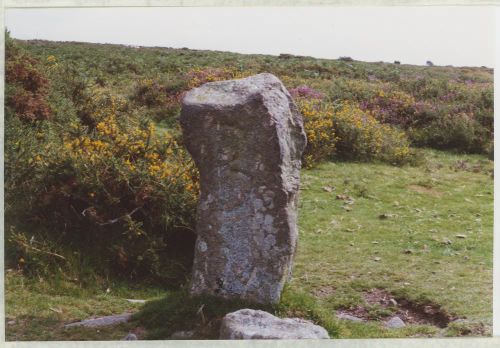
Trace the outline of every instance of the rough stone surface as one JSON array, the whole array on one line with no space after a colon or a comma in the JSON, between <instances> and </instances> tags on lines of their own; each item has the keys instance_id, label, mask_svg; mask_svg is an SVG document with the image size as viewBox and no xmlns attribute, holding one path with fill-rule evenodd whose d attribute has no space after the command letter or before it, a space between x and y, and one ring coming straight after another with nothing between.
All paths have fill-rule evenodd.
<instances>
[{"instance_id":1,"label":"rough stone surface","mask_svg":"<svg viewBox=\"0 0 500 348\"><path fill-rule=\"evenodd\" d=\"M242 309L235 312L227 314L222 320L219 339L328 339L329 335L323 327L316 325L309 321L297 318L289 318L281 319L270 314L264 311L248 309Z\"/></svg>"},{"instance_id":2,"label":"rough stone surface","mask_svg":"<svg viewBox=\"0 0 500 348\"><path fill-rule=\"evenodd\" d=\"M245 79L208 83L187 93L183 100L180 122L183 130L184 142L199 169L201 191L197 214L197 236L192 278L190 290L192 294L206 293L226 298L246 299L262 303L278 303L284 283L290 274L297 241L296 210L302 152L306 144L302 118L290 95L279 79L270 74L260 74Z\"/></svg>"},{"instance_id":3,"label":"rough stone surface","mask_svg":"<svg viewBox=\"0 0 500 348\"><path fill-rule=\"evenodd\" d=\"M396 316L394 317L393 317L388 321L386 322L385 326L388 328L401 328L406 326L403 320L400 318Z\"/></svg>"},{"instance_id":4,"label":"rough stone surface","mask_svg":"<svg viewBox=\"0 0 500 348\"><path fill-rule=\"evenodd\" d=\"M120 324L129 321L131 317L131 313L123 313L125 314L101 317L97 318L84 320L79 322L71 323L64 326L67 328L80 326L87 327L99 327Z\"/></svg>"}]
</instances>

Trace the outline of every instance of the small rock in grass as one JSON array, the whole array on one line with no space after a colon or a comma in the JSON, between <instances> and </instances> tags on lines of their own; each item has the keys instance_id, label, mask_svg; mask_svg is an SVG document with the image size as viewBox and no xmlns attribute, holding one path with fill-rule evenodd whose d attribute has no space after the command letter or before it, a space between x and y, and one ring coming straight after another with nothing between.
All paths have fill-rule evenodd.
<instances>
[{"instance_id":1,"label":"small rock in grass","mask_svg":"<svg viewBox=\"0 0 500 348\"><path fill-rule=\"evenodd\" d=\"M16 320L9 320L11 321L7 321L7 325L12 325L16 324Z\"/></svg>"},{"instance_id":2,"label":"small rock in grass","mask_svg":"<svg viewBox=\"0 0 500 348\"><path fill-rule=\"evenodd\" d=\"M460 234L459 234L455 236L456 238L465 239L466 237L466 235Z\"/></svg>"},{"instance_id":3,"label":"small rock in grass","mask_svg":"<svg viewBox=\"0 0 500 348\"><path fill-rule=\"evenodd\" d=\"M323 190L326 192L332 192L334 189L334 187L326 186L324 188L323 186Z\"/></svg>"},{"instance_id":4,"label":"small rock in grass","mask_svg":"<svg viewBox=\"0 0 500 348\"><path fill-rule=\"evenodd\" d=\"M388 219L394 216L392 214L384 213L385 214L380 214L379 217L379 219Z\"/></svg>"},{"instance_id":5,"label":"small rock in grass","mask_svg":"<svg viewBox=\"0 0 500 348\"><path fill-rule=\"evenodd\" d=\"M79 322L72 323L65 325L65 328L76 327L80 326L87 327L99 327L119 324L129 321L131 317L131 313L123 313L125 314L108 316L97 318L84 320Z\"/></svg>"},{"instance_id":6,"label":"small rock in grass","mask_svg":"<svg viewBox=\"0 0 500 348\"><path fill-rule=\"evenodd\" d=\"M298 318L286 318L282 319L264 311L248 309L243 309L230 313L225 316L222 321L220 331L220 339L328 339L329 335L323 327L316 325L309 321Z\"/></svg>"},{"instance_id":7,"label":"small rock in grass","mask_svg":"<svg viewBox=\"0 0 500 348\"><path fill-rule=\"evenodd\" d=\"M357 322L361 322L365 321L361 318L347 314L343 313L338 313L340 314L337 314L338 319L343 320L347 320Z\"/></svg>"},{"instance_id":8,"label":"small rock in grass","mask_svg":"<svg viewBox=\"0 0 500 348\"><path fill-rule=\"evenodd\" d=\"M398 305L397 301L395 299L391 298L389 301L391 305L396 306Z\"/></svg>"},{"instance_id":9,"label":"small rock in grass","mask_svg":"<svg viewBox=\"0 0 500 348\"><path fill-rule=\"evenodd\" d=\"M192 330L188 331L178 331L173 333L170 338L174 340L185 340L193 338L195 332Z\"/></svg>"},{"instance_id":10,"label":"small rock in grass","mask_svg":"<svg viewBox=\"0 0 500 348\"><path fill-rule=\"evenodd\" d=\"M374 256L373 261L377 261L377 262L381 260L381 258L379 257L375 257Z\"/></svg>"},{"instance_id":11,"label":"small rock in grass","mask_svg":"<svg viewBox=\"0 0 500 348\"><path fill-rule=\"evenodd\" d=\"M388 328L401 328L406 326L403 320L400 318L396 316L394 317L393 317L388 321L386 322L385 326Z\"/></svg>"},{"instance_id":12,"label":"small rock in grass","mask_svg":"<svg viewBox=\"0 0 500 348\"><path fill-rule=\"evenodd\" d=\"M128 334L123 338L120 340L125 341L138 340L137 336L133 333L130 333Z\"/></svg>"},{"instance_id":13,"label":"small rock in grass","mask_svg":"<svg viewBox=\"0 0 500 348\"><path fill-rule=\"evenodd\" d=\"M146 300L138 299L127 299L125 300L131 303L137 303L142 304L146 303Z\"/></svg>"}]
</instances>

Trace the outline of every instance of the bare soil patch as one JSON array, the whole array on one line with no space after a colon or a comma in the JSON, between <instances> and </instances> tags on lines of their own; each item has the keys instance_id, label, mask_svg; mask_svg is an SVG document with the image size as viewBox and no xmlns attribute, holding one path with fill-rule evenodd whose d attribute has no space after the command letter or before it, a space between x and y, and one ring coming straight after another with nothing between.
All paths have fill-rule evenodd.
<instances>
[{"instance_id":1,"label":"bare soil patch","mask_svg":"<svg viewBox=\"0 0 500 348\"><path fill-rule=\"evenodd\" d=\"M326 298L331 296L336 292L336 288L332 286L328 285L327 286L323 286L318 288L314 288L312 291L312 293L315 297L322 298Z\"/></svg>"},{"instance_id":2,"label":"bare soil patch","mask_svg":"<svg viewBox=\"0 0 500 348\"><path fill-rule=\"evenodd\" d=\"M444 193L432 188L427 187L419 185L414 184L407 186L412 190L421 193L427 194L431 196L439 198L443 196L445 194Z\"/></svg>"},{"instance_id":3,"label":"bare soil patch","mask_svg":"<svg viewBox=\"0 0 500 348\"><path fill-rule=\"evenodd\" d=\"M447 327L449 323L459 318L457 318L448 313L438 304L430 302L424 303L417 303L405 298L400 297L396 298L384 289L379 289L375 288L363 293L363 297L367 305L378 305L384 309L391 311L390 317L397 316L407 324L411 324L432 325L441 328ZM374 315L373 311L369 311L366 306L358 306L354 308L337 310L337 313L351 315L366 320L378 320L385 321L386 317Z\"/></svg>"}]
</instances>

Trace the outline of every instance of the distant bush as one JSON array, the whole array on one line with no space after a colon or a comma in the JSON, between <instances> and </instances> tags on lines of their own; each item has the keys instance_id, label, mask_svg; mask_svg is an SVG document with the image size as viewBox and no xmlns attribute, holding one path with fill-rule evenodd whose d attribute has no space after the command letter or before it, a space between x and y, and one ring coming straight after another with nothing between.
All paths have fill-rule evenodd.
<instances>
[{"instance_id":1,"label":"distant bush","mask_svg":"<svg viewBox=\"0 0 500 348\"><path fill-rule=\"evenodd\" d=\"M377 83L367 83L363 81L354 79L349 79L341 77L333 80L329 86L328 85L327 96L333 101L339 101L337 102L350 101L360 103L371 99L378 93L380 89L380 85Z\"/></svg>"},{"instance_id":2,"label":"distant bush","mask_svg":"<svg viewBox=\"0 0 500 348\"><path fill-rule=\"evenodd\" d=\"M379 160L399 164L410 162L412 156L405 133L389 125L379 123L374 116L351 103L344 103L337 107L329 103L314 99L298 98L297 102L300 110L304 117L304 121L308 142L303 158L306 166L311 166L321 161L336 158L367 161L372 160Z\"/></svg>"},{"instance_id":3,"label":"distant bush","mask_svg":"<svg viewBox=\"0 0 500 348\"><path fill-rule=\"evenodd\" d=\"M225 80L242 78L250 76L252 73L249 71L241 71L237 69L229 67L221 68L209 68L196 68L189 70L186 74L189 89L197 87L205 83Z\"/></svg>"},{"instance_id":4,"label":"distant bush","mask_svg":"<svg viewBox=\"0 0 500 348\"><path fill-rule=\"evenodd\" d=\"M298 87L290 89L289 91L292 97L297 98L301 97L317 99L322 99L325 97L324 93L318 91L311 88L311 87L304 85Z\"/></svg>"},{"instance_id":5,"label":"distant bush","mask_svg":"<svg viewBox=\"0 0 500 348\"><path fill-rule=\"evenodd\" d=\"M43 67L40 62L17 47L7 34L6 41L7 46L5 68L6 75L5 77L7 86L6 91L6 106L11 109L16 116L25 121L47 120L51 115L51 109L47 101L47 96L49 83L43 71Z\"/></svg>"},{"instance_id":6,"label":"distant bush","mask_svg":"<svg viewBox=\"0 0 500 348\"><path fill-rule=\"evenodd\" d=\"M479 125L470 114L462 113L458 114L446 114L429 123L423 127L417 128L412 128L407 131L409 135L415 145L431 147L441 149L452 149L472 153L489 153L492 142L491 136L487 130Z\"/></svg>"},{"instance_id":7,"label":"distant bush","mask_svg":"<svg viewBox=\"0 0 500 348\"><path fill-rule=\"evenodd\" d=\"M383 123L387 123L400 126L406 128L413 123L418 121L415 98L403 92L397 91L384 92L382 89L377 95L366 101L360 103L360 107L364 110L370 110L378 120Z\"/></svg>"},{"instance_id":8,"label":"distant bush","mask_svg":"<svg viewBox=\"0 0 500 348\"><path fill-rule=\"evenodd\" d=\"M338 60L346 62L350 62L355 61L350 57L346 56L342 56L338 58L340 59Z\"/></svg>"},{"instance_id":9,"label":"distant bush","mask_svg":"<svg viewBox=\"0 0 500 348\"><path fill-rule=\"evenodd\" d=\"M294 55L285 53L280 53L282 54L279 54L278 58L281 59L290 59L294 57Z\"/></svg>"},{"instance_id":10,"label":"distant bush","mask_svg":"<svg viewBox=\"0 0 500 348\"><path fill-rule=\"evenodd\" d=\"M380 122L395 125L407 130L410 139L414 145L431 147L441 149L453 149L466 152L481 153L487 153L490 143L493 139L493 107L491 101L492 90L486 89L482 86L471 84L467 87L460 83L427 82L420 92L434 98L417 101L413 96L401 91L380 91L370 99L360 103L360 107L364 110L370 111Z\"/></svg>"},{"instance_id":11,"label":"distant bush","mask_svg":"<svg viewBox=\"0 0 500 348\"><path fill-rule=\"evenodd\" d=\"M176 76L175 78L164 80L155 80L150 78L141 80L138 82L135 88L134 94L131 99L141 105L148 107L164 106L173 102L180 102L180 94L188 88L187 85L188 81L184 77Z\"/></svg>"}]
</instances>

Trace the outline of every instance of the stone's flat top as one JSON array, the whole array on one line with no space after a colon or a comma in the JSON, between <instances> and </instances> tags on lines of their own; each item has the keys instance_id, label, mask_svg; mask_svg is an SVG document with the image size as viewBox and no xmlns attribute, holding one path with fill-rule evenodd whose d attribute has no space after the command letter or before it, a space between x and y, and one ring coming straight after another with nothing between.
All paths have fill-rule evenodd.
<instances>
[{"instance_id":1,"label":"stone's flat top","mask_svg":"<svg viewBox=\"0 0 500 348\"><path fill-rule=\"evenodd\" d=\"M130 320L132 313L123 313L125 314L101 317L97 318L84 320L79 322L72 323L65 325L65 328L82 326L85 327L98 327L118 324L126 322Z\"/></svg>"},{"instance_id":2,"label":"stone's flat top","mask_svg":"<svg viewBox=\"0 0 500 348\"><path fill-rule=\"evenodd\" d=\"M216 106L220 107L237 105L242 104L252 96L266 91L271 87L277 87L282 86L281 81L274 75L267 73L263 73L240 79L205 83L205 84L197 88L190 90L185 96L183 100L183 105L195 105Z\"/></svg>"},{"instance_id":3,"label":"stone's flat top","mask_svg":"<svg viewBox=\"0 0 500 348\"><path fill-rule=\"evenodd\" d=\"M281 319L265 311L248 309L243 309L227 314L222 321L220 339L328 339L329 335L325 329L306 320L298 318L289 318Z\"/></svg>"}]
</instances>

